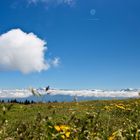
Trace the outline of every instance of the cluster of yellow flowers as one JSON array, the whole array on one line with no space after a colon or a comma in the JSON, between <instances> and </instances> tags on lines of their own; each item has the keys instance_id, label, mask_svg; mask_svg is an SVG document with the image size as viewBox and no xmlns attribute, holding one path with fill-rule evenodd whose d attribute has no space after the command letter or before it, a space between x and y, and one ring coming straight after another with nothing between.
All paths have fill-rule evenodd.
<instances>
[{"instance_id":1,"label":"cluster of yellow flowers","mask_svg":"<svg viewBox=\"0 0 140 140\"><path fill-rule=\"evenodd\" d=\"M54 127L56 131L60 133L61 134L61 138L66 139L70 137L70 127L66 125L55 125Z\"/></svg>"},{"instance_id":2,"label":"cluster of yellow flowers","mask_svg":"<svg viewBox=\"0 0 140 140\"><path fill-rule=\"evenodd\" d=\"M105 110L109 111L113 110L117 108L123 110L131 111L130 105L125 105L121 103L117 104L113 104L104 106L103 110Z\"/></svg>"},{"instance_id":3,"label":"cluster of yellow flowers","mask_svg":"<svg viewBox=\"0 0 140 140\"><path fill-rule=\"evenodd\" d=\"M110 111L114 108L111 106L107 106L107 104L104 108L105 110Z\"/></svg>"},{"instance_id":4,"label":"cluster of yellow flowers","mask_svg":"<svg viewBox=\"0 0 140 140\"><path fill-rule=\"evenodd\" d=\"M125 105L118 105L116 104L115 106L120 109L126 110L124 109L127 109L123 106Z\"/></svg>"}]
</instances>

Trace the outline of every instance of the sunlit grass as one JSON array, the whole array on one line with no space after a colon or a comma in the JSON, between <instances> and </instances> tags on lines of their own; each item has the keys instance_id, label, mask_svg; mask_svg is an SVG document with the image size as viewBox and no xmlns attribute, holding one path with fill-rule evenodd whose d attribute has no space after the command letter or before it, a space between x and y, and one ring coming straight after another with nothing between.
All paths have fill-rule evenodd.
<instances>
[{"instance_id":1,"label":"sunlit grass","mask_svg":"<svg viewBox=\"0 0 140 140\"><path fill-rule=\"evenodd\" d=\"M89 140L100 139L102 140L106 139L110 140L125 139L140 140L140 99L129 99L125 100L91 101L64 103L42 103L32 104L26 105L22 104L0 103L0 139L17 139L49 140L57 140L61 139L70 140Z\"/></svg>"}]
</instances>

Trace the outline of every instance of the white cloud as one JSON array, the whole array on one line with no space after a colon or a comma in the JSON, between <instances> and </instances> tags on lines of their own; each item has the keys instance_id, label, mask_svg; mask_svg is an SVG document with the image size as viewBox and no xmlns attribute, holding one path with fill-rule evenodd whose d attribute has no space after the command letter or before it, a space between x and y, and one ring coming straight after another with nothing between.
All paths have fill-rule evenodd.
<instances>
[{"instance_id":1,"label":"white cloud","mask_svg":"<svg viewBox=\"0 0 140 140\"><path fill-rule=\"evenodd\" d=\"M49 91L50 95L49 93L50 96L57 95L69 95L75 97L73 96L81 97L79 96L84 97L89 97L91 99L95 99L95 97L98 98L132 98L139 97L139 96L138 92L139 94L140 89L132 90L133 91L117 90L71 90L55 89L50 89ZM2 90L0 88L0 98L22 98L31 96L33 94L28 90L30 89L24 89ZM46 94L47 94L45 88L43 89L45 90L35 89L35 91L36 91L43 95ZM55 96L53 99L55 100Z\"/></svg>"},{"instance_id":2,"label":"white cloud","mask_svg":"<svg viewBox=\"0 0 140 140\"><path fill-rule=\"evenodd\" d=\"M29 4L33 4L42 3L49 5L47 4L53 4L57 5L64 4L71 6L75 3L76 0L27 0Z\"/></svg>"},{"instance_id":3,"label":"white cloud","mask_svg":"<svg viewBox=\"0 0 140 140\"><path fill-rule=\"evenodd\" d=\"M49 68L49 64L46 61L44 57L45 50L47 49L45 41L37 37L35 34L31 33L26 33L24 32L20 29L13 29L9 31L8 32L1 35L0 36L0 69L3 70L10 70L19 71L26 74L26 73L35 72L39 72L43 70L47 70Z\"/></svg>"}]
</instances>

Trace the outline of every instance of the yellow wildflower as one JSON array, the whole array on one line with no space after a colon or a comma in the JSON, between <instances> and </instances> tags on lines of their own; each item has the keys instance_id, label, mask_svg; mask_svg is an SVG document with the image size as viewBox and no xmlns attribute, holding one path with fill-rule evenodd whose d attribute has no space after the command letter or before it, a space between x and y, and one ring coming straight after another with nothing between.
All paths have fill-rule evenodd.
<instances>
[{"instance_id":1,"label":"yellow wildflower","mask_svg":"<svg viewBox=\"0 0 140 140\"><path fill-rule=\"evenodd\" d=\"M125 107L121 105L116 105L116 107L121 109L125 110Z\"/></svg>"},{"instance_id":2,"label":"yellow wildflower","mask_svg":"<svg viewBox=\"0 0 140 140\"><path fill-rule=\"evenodd\" d=\"M70 129L68 126L64 125L60 125L60 129L63 131L66 131Z\"/></svg>"},{"instance_id":3,"label":"yellow wildflower","mask_svg":"<svg viewBox=\"0 0 140 140\"><path fill-rule=\"evenodd\" d=\"M62 137L60 138L65 139L65 136L63 135L60 136Z\"/></svg>"},{"instance_id":4,"label":"yellow wildflower","mask_svg":"<svg viewBox=\"0 0 140 140\"><path fill-rule=\"evenodd\" d=\"M57 130L57 132L61 133L60 134L62 139L66 139L70 137L70 127L66 125L57 125L53 127Z\"/></svg>"},{"instance_id":5,"label":"yellow wildflower","mask_svg":"<svg viewBox=\"0 0 140 140\"><path fill-rule=\"evenodd\" d=\"M116 135L117 135L118 132L116 131L114 132L113 132L111 136L110 136L108 140L114 140Z\"/></svg>"},{"instance_id":6,"label":"yellow wildflower","mask_svg":"<svg viewBox=\"0 0 140 140\"><path fill-rule=\"evenodd\" d=\"M59 126L57 125L53 127L59 132L61 130Z\"/></svg>"},{"instance_id":7,"label":"yellow wildflower","mask_svg":"<svg viewBox=\"0 0 140 140\"><path fill-rule=\"evenodd\" d=\"M68 139L70 136L70 132L66 132L65 135Z\"/></svg>"},{"instance_id":8,"label":"yellow wildflower","mask_svg":"<svg viewBox=\"0 0 140 140\"><path fill-rule=\"evenodd\" d=\"M110 136L108 140L114 140L114 136Z\"/></svg>"}]
</instances>

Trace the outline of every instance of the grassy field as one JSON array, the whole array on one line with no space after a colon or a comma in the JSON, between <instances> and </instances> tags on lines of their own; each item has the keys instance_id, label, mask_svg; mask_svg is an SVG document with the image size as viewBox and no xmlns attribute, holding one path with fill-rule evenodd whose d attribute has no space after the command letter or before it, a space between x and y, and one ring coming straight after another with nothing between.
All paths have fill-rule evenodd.
<instances>
[{"instance_id":1,"label":"grassy field","mask_svg":"<svg viewBox=\"0 0 140 140\"><path fill-rule=\"evenodd\" d=\"M126 100L115 100L101 101L103 100L97 101L89 101L65 103L42 103L32 104L26 105L22 104L0 103L0 140L95 140L140 140L140 99L128 99Z\"/></svg>"}]
</instances>

